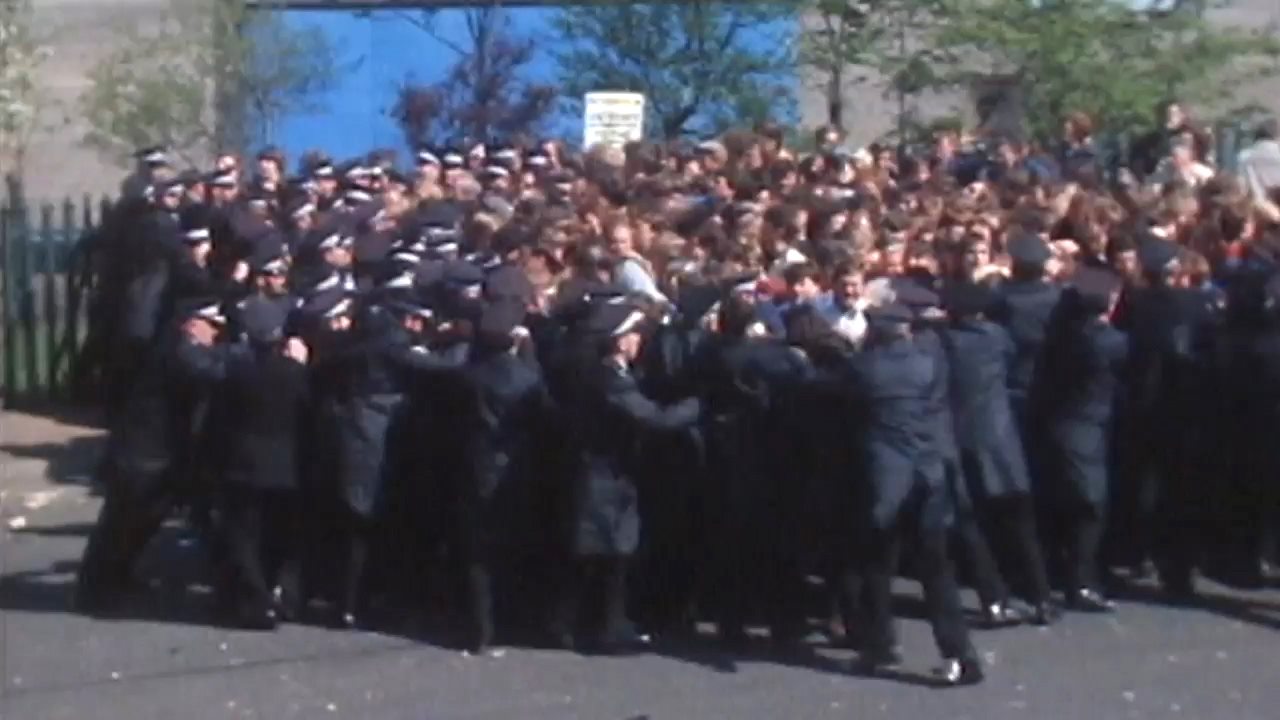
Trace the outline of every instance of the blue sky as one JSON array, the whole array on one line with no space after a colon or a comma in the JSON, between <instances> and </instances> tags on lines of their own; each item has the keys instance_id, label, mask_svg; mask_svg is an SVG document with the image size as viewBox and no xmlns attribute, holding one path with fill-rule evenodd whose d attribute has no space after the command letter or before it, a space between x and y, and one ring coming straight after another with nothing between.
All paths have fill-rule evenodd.
<instances>
[{"instance_id":1,"label":"blue sky","mask_svg":"<svg viewBox=\"0 0 1280 720\"><path fill-rule=\"evenodd\" d=\"M336 88L318 101L320 112L295 114L282 119L275 128L271 140L295 156L310 148L323 148L335 157L353 156L374 147L402 147L402 135L387 111L394 105L397 85L410 76L427 84L441 79L457 55L406 17L414 11L378 11L366 13L341 11L291 11L284 13L286 22L297 27L311 26L323 30L338 51L339 67L344 68ZM547 32L552 10L544 8L517 8L508 10L514 30L534 37ZM435 32L447 39L466 38L463 10L444 10L434 14ZM539 53L527 68L526 78L535 81L552 81L556 67L544 54ZM552 123L556 135L574 137L581 132L581 122L565 115Z\"/></svg>"},{"instance_id":2,"label":"blue sky","mask_svg":"<svg viewBox=\"0 0 1280 720\"><path fill-rule=\"evenodd\" d=\"M344 68L336 88L317 100L318 112L293 114L278 121L268 140L285 149L293 158L310 148L319 148L338 158L355 156L375 147L403 147L402 135L387 111L394 105L396 88L408 75L427 84L441 79L456 57L456 53L414 24L413 19L422 16L412 10L352 11L294 11L283 11L285 22L295 27L316 27L323 31L338 52L339 67ZM549 23L557 9L542 7L508 8L513 31L536 38L550 33ZM441 10L434 13L435 33L449 40L465 38L465 10ZM553 82L557 72L553 60L540 51L527 68L527 80ZM581 118L561 114L548 128L553 134L575 141L581 134Z\"/></svg>"}]
</instances>

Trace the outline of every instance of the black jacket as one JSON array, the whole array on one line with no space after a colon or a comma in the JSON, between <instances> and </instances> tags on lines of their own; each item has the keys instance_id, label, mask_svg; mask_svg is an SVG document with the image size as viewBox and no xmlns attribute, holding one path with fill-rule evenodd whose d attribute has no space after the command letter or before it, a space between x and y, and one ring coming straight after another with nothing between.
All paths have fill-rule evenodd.
<instances>
[{"instance_id":1,"label":"black jacket","mask_svg":"<svg viewBox=\"0 0 1280 720\"><path fill-rule=\"evenodd\" d=\"M634 553L639 540L638 488L635 483L636 451L638 443L645 433L657 430L673 431L693 425L698 417L700 405L696 399L689 399L668 407L659 406L643 394L630 370L602 360L589 369L578 404L572 409L570 422L579 444L575 480L573 550L579 556L625 556Z\"/></svg>"}]
</instances>

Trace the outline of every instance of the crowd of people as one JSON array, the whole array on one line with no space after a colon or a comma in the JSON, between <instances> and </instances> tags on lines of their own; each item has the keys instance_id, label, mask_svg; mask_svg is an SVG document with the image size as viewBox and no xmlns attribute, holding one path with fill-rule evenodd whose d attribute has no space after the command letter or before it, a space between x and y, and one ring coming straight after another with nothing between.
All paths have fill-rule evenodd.
<instances>
[{"instance_id":1,"label":"crowd of people","mask_svg":"<svg viewBox=\"0 0 1280 720\"><path fill-rule=\"evenodd\" d=\"M1121 168L1102 166L1087 115L1066 117L1060 145L938 132L931 147L847 149L837 128L820 129L811 152L789 149L780 128L767 124L699 143L637 143L572 152L559 142L464 143L417 149L407 173L390 150L338 163L316 151L303 156L291 178L282 152L268 147L246 167L234 153L218 157L212 172L176 171L162 147L143 150L115 208L87 249L95 280L89 348L100 367L112 437L100 471L106 499L79 572L77 602L88 612L110 612L127 601L134 564L159 527L180 512L203 541L225 621L263 630L325 610L338 627L377 625L379 608L439 616L470 651L528 631L559 648L627 652L713 624L719 642L745 650L763 625L775 652L804 652L813 627L859 650L856 669L870 673L898 663L890 592L903 550L922 586L947 685L979 682L984 675L958 588L957 567L977 592L981 625L1053 624L1063 611L1112 612L1111 590L1154 577L1170 601L1194 602L1198 573L1250 586L1272 581L1280 514L1280 448L1271 430L1280 417L1280 144L1269 122L1226 173L1181 107L1171 103Z\"/></svg>"}]
</instances>

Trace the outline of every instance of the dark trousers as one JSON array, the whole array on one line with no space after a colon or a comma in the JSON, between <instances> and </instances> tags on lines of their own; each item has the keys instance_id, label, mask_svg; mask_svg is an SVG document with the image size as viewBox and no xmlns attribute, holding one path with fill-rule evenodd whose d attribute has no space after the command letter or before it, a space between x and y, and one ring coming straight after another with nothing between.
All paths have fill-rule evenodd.
<instances>
[{"instance_id":1,"label":"dark trousers","mask_svg":"<svg viewBox=\"0 0 1280 720\"><path fill-rule=\"evenodd\" d=\"M909 510L890 527L871 531L866 547L867 553L863 565L863 578L867 586L866 598L867 636L864 645L866 651L873 653L889 650L897 643L893 622L891 583L896 574L904 535L909 535L916 544L918 563L929 619L938 649L944 658L970 658L976 655L970 641L952 565L947 555L947 532L944 524L926 521Z\"/></svg>"},{"instance_id":2,"label":"dark trousers","mask_svg":"<svg viewBox=\"0 0 1280 720\"><path fill-rule=\"evenodd\" d=\"M1191 589L1192 574L1199 561L1199 553L1203 550L1206 518L1206 501L1205 486L1208 480L1188 458L1179 454L1162 464L1155 500L1153 532L1154 537L1153 558L1157 567L1161 584L1167 589L1180 590Z\"/></svg>"},{"instance_id":3,"label":"dark trousers","mask_svg":"<svg viewBox=\"0 0 1280 720\"><path fill-rule=\"evenodd\" d=\"M627 574L629 558L616 556L589 556L574 558L562 582L560 595L551 621L553 633L574 636L576 630L588 624L588 635L604 643L623 640L634 631L626 613ZM584 607L586 600L593 595L599 598L597 605Z\"/></svg>"},{"instance_id":4,"label":"dark trousers","mask_svg":"<svg viewBox=\"0 0 1280 720\"><path fill-rule=\"evenodd\" d=\"M339 611L345 614L358 614L363 610L364 592L373 528L371 519L349 513L344 522L341 563L341 584L339 588L337 600Z\"/></svg>"},{"instance_id":5,"label":"dark trousers","mask_svg":"<svg viewBox=\"0 0 1280 720\"><path fill-rule=\"evenodd\" d=\"M466 600L465 637L465 645L470 649L479 651L492 643L495 631L493 587L493 574L489 563L484 562L477 557L463 563L461 574L463 596Z\"/></svg>"},{"instance_id":6,"label":"dark trousers","mask_svg":"<svg viewBox=\"0 0 1280 720\"><path fill-rule=\"evenodd\" d=\"M123 589L127 584L137 559L173 509L175 499L166 469L148 473L141 473L129 478L117 476L109 478L106 484L106 497L95 526L89 538L79 572L78 583L80 596L86 600L101 598L103 594Z\"/></svg>"},{"instance_id":7,"label":"dark trousers","mask_svg":"<svg viewBox=\"0 0 1280 720\"><path fill-rule=\"evenodd\" d=\"M237 608L249 610L264 610L272 604L274 588L278 585L286 602L298 601L299 543L301 538L294 491L285 490L267 490L235 485L226 488L223 499L224 546L227 554L226 595L235 601Z\"/></svg>"},{"instance_id":8,"label":"dark trousers","mask_svg":"<svg viewBox=\"0 0 1280 720\"><path fill-rule=\"evenodd\" d=\"M771 527L763 521L744 531L733 533L724 540L716 562L717 571L716 594L717 620L721 634L727 637L741 636L754 610L761 609L769 626L771 639L778 643L793 640L803 634L803 596L802 558L795 532L788 532L784 523Z\"/></svg>"},{"instance_id":9,"label":"dark trousers","mask_svg":"<svg viewBox=\"0 0 1280 720\"><path fill-rule=\"evenodd\" d=\"M1081 507L1069 513L1063 520L1063 531L1064 549L1067 556L1067 568L1068 593L1084 588L1097 590L1100 586L1098 577L1099 553L1105 527L1105 509L1101 507Z\"/></svg>"},{"instance_id":10,"label":"dark trousers","mask_svg":"<svg viewBox=\"0 0 1280 720\"><path fill-rule=\"evenodd\" d=\"M1023 594L1028 601L1037 604L1049 601L1051 590L1044 555L1041 546L1035 516L1034 503L1029 495L1016 495L1008 497L988 500L981 505L981 514L990 537L997 547L1008 548L1010 560L1017 563L1017 576L1023 583Z\"/></svg>"},{"instance_id":11,"label":"dark trousers","mask_svg":"<svg viewBox=\"0 0 1280 720\"><path fill-rule=\"evenodd\" d=\"M968 557L973 575L973 582L983 608L1006 601L1009 593L986 537L972 512L961 512L956 515L954 529L956 538Z\"/></svg>"}]
</instances>

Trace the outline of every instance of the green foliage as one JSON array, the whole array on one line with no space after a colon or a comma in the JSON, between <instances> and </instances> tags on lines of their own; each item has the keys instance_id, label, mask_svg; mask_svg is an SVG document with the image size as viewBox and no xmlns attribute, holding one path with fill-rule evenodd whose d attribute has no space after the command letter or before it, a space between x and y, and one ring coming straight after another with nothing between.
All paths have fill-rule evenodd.
<instances>
[{"instance_id":1,"label":"green foliage","mask_svg":"<svg viewBox=\"0 0 1280 720\"><path fill-rule=\"evenodd\" d=\"M614 3L574 6L561 11L552 23L557 35L553 56L559 65L561 89L576 108L585 92L611 90L645 93L648 109L647 134L671 139L690 133L706 134L792 110L794 103L787 72L794 66L793 53L784 24L794 21L796 6L793 2L719 2L712 0L691 0L679 3Z\"/></svg>"},{"instance_id":2,"label":"green foliage","mask_svg":"<svg viewBox=\"0 0 1280 720\"><path fill-rule=\"evenodd\" d=\"M939 21L929 33L929 43L946 54L946 66L936 65L940 84L962 84L976 77L1004 76L1013 80L1021 91L1028 130L1041 137L1056 135L1064 114L1074 111L1087 112L1104 126L1115 129L1139 127L1153 121L1153 109L1162 98L1174 97L1211 104L1224 103L1243 79L1266 70L1259 62L1280 52L1273 29L1232 29L1210 22L1197 7L1178 6L1167 12L1139 12L1130 4L1108 0L944 0Z\"/></svg>"},{"instance_id":3,"label":"green foliage","mask_svg":"<svg viewBox=\"0 0 1280 720\"><path fill-rule=\"evenodd\" d=\"M194 163L224 147L238 149L259 138L284 110L312 109L315 96L331 85L335 76L334 52L319 29L292 29L275 13L250 9L243 0L173 0L152 25L120 27L112 54L89 72L90 84L79 100L91 125L84 142L116 160L124 160L133 148L153 143L165 143Z\"/></svg>"},{"instance_id":4,"label":"green foliage","mask_svg":"<svg viewBox=\"0 0 1280 720\"><path fill-rule=\"evenodd\" d=\"M807 0L812 19L803 37L801 59L825 78L871 70L888 79L888 91L901 96L904 118L913 112L907 99L931 88L975 88L994 78L1019 89L1027 130L1039 136L1056 136L1064 114L1082 110L1110 129L1130 129L1150 124L1157 101L1171 96L1215 106L1229 106L1232 93L1245 79L1276 70L1280 44L1276 28L1231 29L1206 18L1207 0L1140 3L1133 0Z\"/></svg>"},{"instance_id":5,"label":"green foliage","mask_svg":"<svg viewBox=\"0 0 1280 720\"><path fill-rule=\"evenodd\" d=\"M31 0L0 0L0 175L20 170L25 149L32 133L37 129L43 98L35 81L36 72L48 56L48 50L35 34Z\"/></svg>"}]
</instances>

